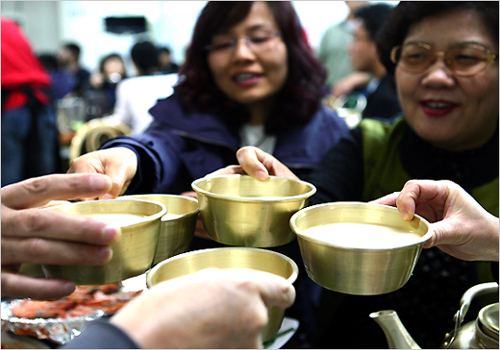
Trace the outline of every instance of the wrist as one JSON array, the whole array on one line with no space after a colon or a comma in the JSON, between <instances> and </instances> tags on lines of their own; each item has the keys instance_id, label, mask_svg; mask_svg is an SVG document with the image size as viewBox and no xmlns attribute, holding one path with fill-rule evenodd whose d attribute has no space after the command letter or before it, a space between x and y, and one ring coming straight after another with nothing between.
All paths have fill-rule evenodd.
<instances>
[{"instance_id":1,"label":"wrist","mask_svg":"<svg viewBox=\"0 0 500 350\"><path fill-rule=\"evenodd\" d=\"M489 217L487 231L488 229L488 236L491 237L491 245L493 250L488 260L490 261L494 261L498 262L499 260L499 232L500 228L499 223L499 218L496 217L490 214Z\"/></svg>"}]
</instances>

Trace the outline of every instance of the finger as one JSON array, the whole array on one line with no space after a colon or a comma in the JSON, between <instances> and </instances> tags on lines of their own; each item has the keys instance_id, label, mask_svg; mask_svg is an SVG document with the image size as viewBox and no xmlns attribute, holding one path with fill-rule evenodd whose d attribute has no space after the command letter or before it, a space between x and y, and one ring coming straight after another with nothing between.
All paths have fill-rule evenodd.
<instances>
[{"instance_id":1,"label":"finger","mask_svg":"<svg viewBox=\"0 0 500 350\"><path fill-rule=\"evenodd\" d=\"M68 174L87 173L96 173L103 174L102 169L102 164L100 164L100 159L94 157L94 151L83 155L73 160L67 172Z\"/></svg>"},{"instance_id":2,"label":"finger","mask_svg":"<svg viewBox=\"0 0 500 350\"><path fill-rule=\"evenodd\" d=\"M236 174L245 175L246 173L242 168L241 166L237 165L232 165L225 167L215 171L205 176L206 177L218 176L225 175L231 175Z\"/></svg>"},{"instance_id":3,"label":"finger","mask_svg":"<svg viewBox=\"0 0 500 350\"><path fill-rule=\"evenodd\" d=\"M266 157L266 153L263 152L254 147L243 147L237 151L237 157L238 161L242 168L247 174L256 178L259 180L263 181L267 179L269 175L268 171L263 163Z\"/></svg>"},{"instance_id":4,"label":"finger","mask_svg":"<svg viewBox=\"0 0 500 350\"><path fill-rule=\"evenodd\" d=\"M112 180L112 185L109 191L103 199L108 199L115 198L124 193L130 182L126 176L126 169L121 166L116 166L114 167L110 167L106 168L106 173Z\"/></svg>"},{"instance_id":5,"label":"finger","mask_svg":"<svg viewBox=\"0 0 500 350\"><path fill-rule=\"evenodd\" d=\"M121 229L117 227L98 220L87 217L67 214L50 209L31 209L15 211L2 208L2 219L1 223L2 233L2 240L6 237L37 237L58 240L87 243L95 245L109 245L119 240L121 236Z\"/></svg>"},{"instance_id":6,"label":"finger","mask_svg":"<svg viewBox=\"0 0 500 350\"><path fill-rule=\"evenodd\" d=\"M400 193L401 192L395 192L391 194L390 194L369 202L369 203L385 205L396 207L396 201Z\"/></svg>"},{"instance_id":7,"label":"finger","mask_svg":"<svg viewBox=\"0 0 500 350\"><path fill-rule=\"evenodd\" d=\"M38 278L34 278L16 274L1 272L1 297L5 296L19 298L29 298L41 300L59 299L60 298L70 294L75 290L75 285L72 281Z\"/></svg>"},{"instance_id":8,"label":"finger","mask_svg":"<svg viewBox=\"0 0 500 350\"><path fill-rule=\"evenodd\" d=\"M197 199L197 193L193 191L187 191L189 192L185 192L181 193L181 196L184 196L192 198Z\"/></svg>"},{"instance_id":9,"label":"finger","mask_svg":"<svg viewBox=\"0 0 500 350\"><path fill-rule=\"evenodd\" d=\"M449 194L449 190L448 185L444 182L438 181L438 182L426 180L411 180L406 183L397 200L397 206L404 220L411 220L416 212L417 203L420 201L428 201L433 203L433 205L444 206Z\"/></svg>"},{"instance_id":10,"label":"finger","mask_svg":"<svg viewBox=\"0 0 500 350\"><path fill-rule=\"evenodd\" d=\"M14 184L6 186L1 189L2 204L14 209L23 209L38 206L45 204L51 200L65 200L83 197L95 197L103 194L109 191L111 187L111 181L109 177L101 174L54 174L30 179Z\"/></svg>"},{"instance_id":11,"label":"finger","mask_svg":"<svg viewBox=\"0 0 500 350\"><path fill-rule=\"evenodd\" d=\"M293 303L295 299L295 290L292 284L281 278L279 276L273 275L273 280L266 281L262 282L261 287L261 292L260 294L264 302L268 306L275 306L284 309L290 307Z\"/></svg>"},{"instance_id":12,"label":"finger","mask_svg":"<svg viewBox=\"0 0 500 350\"><path fill-rule=\"evenodd\" d=\"M43 264L70 265L101 265L109 261L112 256L112 251L110 247L101 246L68 242L38 238L25 238L21 239L11 238L6 239L2 238L1 252L2 256L2 265L6 265L26 263Z\"/></svg>"},{"instance_id":13,"label":"finger","mask_svg":"<svg viewBox=\"0 0 500 350\"><path fill-rule=\"evenodd\" d=\"M292 305L295 299L295 290L292 284L283 277L267 272L249 269L225 269L220 272L225 273L234 278L243 282L247 285L246 282L251 281L258 289L258 291L263 301L266 306L275 306L279 308L286 308Z\"/></svg>"}]
</instances>

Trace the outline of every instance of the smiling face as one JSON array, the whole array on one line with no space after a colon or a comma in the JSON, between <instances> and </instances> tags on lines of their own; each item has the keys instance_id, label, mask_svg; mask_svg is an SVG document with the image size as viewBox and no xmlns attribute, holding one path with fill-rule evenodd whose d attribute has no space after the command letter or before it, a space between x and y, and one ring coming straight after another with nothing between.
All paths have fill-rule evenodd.
<instances>
[{"instance_id":1,"label":"smiling face","mask_svg":"<svg viewBox=\"0 0 500 350\"><path fill-rule=\"evenodd\" d=\"M437 147L453 151L458 151L476 148L487 142L496 130L499 112L499 81L498 60L494 61L485 71L473 76L464 77L453 75L440 57L434 64L422 73L408 73L397 65L395 74L399 97L405 118L418 135ZM414 41L425 42L438 51L444 51L457 44L468 42L481 44L498 56L498 42L490 36L481 19L475 12L462 11L448 14L430 17L423 20L410 28L403 44Z\"/></svg>"},{"instance_id":2,"label":"smiling face","mask_svg":"<svg viewBox=\"0 0 500 350\"><path fill-rule=\"evenodd\" d=\"M259 38L270 34L274 34L280 31L277 23L267 4L263 2L255 2L252 6L250 13L244 20L231 28L227 32L216 35L212 38L212 45L226 42L231 39L238 39L236 48L219 51L213 50L208 53L208 63L216 84L229 98L249 107L255 105L272 104L273 98L283 86L286 80L288 72L287 59L287 48L281 37L277 36L271 38L264 44L257 44L253 50L241 38L245 37L254 38Z\"/></svg>"}]
</instances>

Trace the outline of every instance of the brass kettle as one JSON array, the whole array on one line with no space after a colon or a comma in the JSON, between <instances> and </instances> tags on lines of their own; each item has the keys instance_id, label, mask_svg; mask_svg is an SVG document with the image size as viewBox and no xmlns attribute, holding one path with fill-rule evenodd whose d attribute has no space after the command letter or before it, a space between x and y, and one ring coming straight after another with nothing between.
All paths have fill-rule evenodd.
<instances>
[{"instance_id":1,"label":"brass kettle","mask_svg":"<svg viewBox=\"0 0 500 350\"><path fill-rule=\"evenodd\" d=\"M482 308L476 320L462 325L465 316L474 297L493 292L498 292L498 284L494 282L478 284L466 291L462 297L460 303L460 308L454 316L455 328L451 332L446 334L441 348L466 349L476 348L491 349L499 349L499 303L491 304ZM421 349L407 331L394 310L384 310L371 313L370 316L380 325L384 332L388 341L389 348L394 349Z\"/></svg>"}]
</instances>

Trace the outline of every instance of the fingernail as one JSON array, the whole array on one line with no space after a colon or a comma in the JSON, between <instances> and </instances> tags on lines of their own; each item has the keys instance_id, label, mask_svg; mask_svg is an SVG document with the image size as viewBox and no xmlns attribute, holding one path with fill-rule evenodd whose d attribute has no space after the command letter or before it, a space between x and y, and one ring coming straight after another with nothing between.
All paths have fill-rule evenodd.
<instances>
[{"instance_id":1,"label":"fingernail","mask_svg":"<svg viewBox=\"0 0 500 350\"><path fill-rule=\"evenodd\" d=\"M121 230L119 227L111 225L107 225L103 230L103 237L106 242L113 243L119 240L121 236Z\"/></svg>"},{"instance_id":2,"label":"fingernail","mask_svg":"<svg viewBox=\"0 0 500 350\"><path fill-rule=\"evenodd\" d=\"M111 259L113 255L113 252L111 248L109 247L103 247L105 248L101 248L98 254L99 260L101 263L102 264L108 263Z\"/></svg>"},{"instance_id":3,"label":"fingernail","mask_svg":"<svg viewBox=\"0 0 500 350\"><path fill-rule=\"evenodd\" d=\"M95 176L91 178L91 186L94 188L106 188L110 186L110 180L108 177L102 176Z\"/></svg>"},{"instance_id":4,"label":"fingernail","mask_svg":"<svg viewBox=\"0 0 500 350\"><path fill-rule=\"evenodd\" d=\"M103 201L104 200L111 199L115 198L110 194L108 193L102 196Z\"/></svg>"},{"instance_id":5,"label":"fingernail","mask_svg":"<svg viewBox=\"0 0 500 350\"><path fill-rule=\"evenodd\" d=\"M403 210L401 211L401 215L403 219L403 220L408 221L411 219L409 212L405 210Z\"/></svg>"},{"instance_id":6,"label":"fingernail","mask_svg":"<svg viewBox=\"0 0 500 350\"><path fill-rule=\"evenodd\" d=\"M63 285L62 290L64 293L69 295L69 294L73 293L76 287L74 283L72 282L68 282Z\"/></svg>"},{"instance_id":7,"label":"fingernail","mask_svg":"<svg viewBox=\"0 0 500 350\"><path fill-rule=\"evenodd\" d=\"M261 180L265 180L267 176L267 174L263 171L259 170L261 171L257 171L256 174L257 179Z\"/></svg>"}]
</instances>

